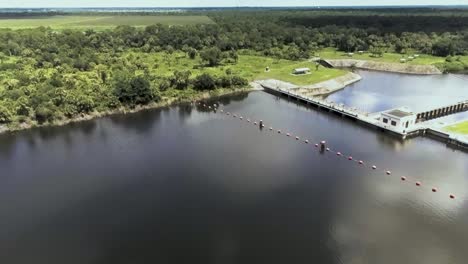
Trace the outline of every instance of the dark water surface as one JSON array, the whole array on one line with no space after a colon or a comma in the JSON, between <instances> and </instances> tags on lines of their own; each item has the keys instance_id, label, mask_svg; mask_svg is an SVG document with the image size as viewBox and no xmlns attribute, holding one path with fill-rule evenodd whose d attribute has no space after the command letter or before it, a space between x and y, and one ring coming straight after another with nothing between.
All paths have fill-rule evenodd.
<instances>
[{"instance_id":1,"label":"dark water surface","mask_svg":"<svg viewBox=\"0 0 468 264\"><path fill-rule=\"evenodd\" d=\"M62 127L38 129L0 136L0 263L94 264L145 263L362 263L463 264L468 262L468 209L466 189L468 182L468 154L447 148L444 144L425 138L417 138L402 142L333 115L307 108L263 92L253 92L247 95L231 97L221 101L227 111L240 113L245 117L263 119L267 125L294 133L313 142L326 139L332 148L394 172L389 176L328 153L320 154L314 147L265 129L261 131L251 123L185 106L150 111L124 116L114 116ZM415 180L422 180L423 186L418 188L414 184ZM448 199L451 192L458 196L455 200ZM401 174L408 177L407 183L400 180ZM433 185L439 189L437 193L430 192Z\"/></svg>"}]
</instances>

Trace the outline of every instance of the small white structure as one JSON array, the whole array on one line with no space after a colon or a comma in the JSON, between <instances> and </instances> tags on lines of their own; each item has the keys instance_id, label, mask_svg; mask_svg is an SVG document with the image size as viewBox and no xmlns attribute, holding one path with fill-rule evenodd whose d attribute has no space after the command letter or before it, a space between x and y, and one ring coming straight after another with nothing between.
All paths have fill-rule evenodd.
<instances>
[{"instance_id":1,"label":"small white structure","mask_svg":"<svg viewBox=\"0 0 468 264\"><path fill-rule=\"evenodd\" d=\"M351 57L355 54L351 52L350 52L346 54L350 57Z\"/></svg>"},{"instance_id":2,"label":"small white structure","mask_svg":"<svg viewBox=\"0 0 468 264\"><path fill-rule=\"evenodd\" d=\"M405 63L406 61L407 60L403 58L401 59L400 60L401 63Z\"/></svg>"},{"instance_id":3,"label":"small white structure","mask_svg":"<svg viewBox=\"0 0 468 264\"><path fill-rule=\"evenodd\" d=\"M296 68L295 70L294 68L293 74L298 75L302 74L306 74L310 73L311 69L310 71L310 68Z\"/></svg>"},{"instance_id":4,"label":"small white structure","mask_svg":"<svg viewBox=\"0 0 468 264\"><path fill-rule=\"evenodd\" d=\"M361 50L357 52L360 54L363 54L365 52Z\"/></svg>"},{"instance_id":5,"label":"small white structure","mask_svg":"<svg viewBox=\"0 0 468 264\"><path fill-rule=\"evenodd\" d=\"M409 60L413 60L415 58L413 56L409 56L408 58Z\"/></svg>"},{"instance_id":6,"label":"small white structure","mask_svg":"<svg viewBox=\"0 0 468 264\"><path fill-rule=\"evenodd\" d=\"M400 131L404 133L416 123L416 115L407 108L401 107L403 108L392 109L381 113L380 120L381 124L385 126L394 130Z\"/></svg>"},{"instance_id":7,"label":"small white structure","mask_svg":"<svg viewBox=\"0 0 468 264\"><path fill-rule=\"evenodd\" d=\"M419 57L419 54L415 54L414 57L417 58Z\"/></svg>"}]
</instances>

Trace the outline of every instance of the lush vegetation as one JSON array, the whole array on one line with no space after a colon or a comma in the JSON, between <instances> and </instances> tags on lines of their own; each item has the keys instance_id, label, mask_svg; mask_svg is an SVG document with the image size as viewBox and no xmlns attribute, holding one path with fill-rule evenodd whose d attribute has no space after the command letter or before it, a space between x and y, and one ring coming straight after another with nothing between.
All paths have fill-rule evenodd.
<instances>
[{"instance_id":1,"label":"lush vegetation","mask_svg":"<svg viewBox=\"0 0 468 264\"><path fill-rule=\"evenodd\" d=\"M454 125L446 127L445 129L447 130L455 133L468 135L468 121L464 121Z\"/></svg>"},{"instance_id":2,"label":"lush vegetation","mask_svg":"<svg viewBox=\"0 0 468 264\"><path fill-rule=\"evenodd\" d=\"M12 126L28 123L45 123L72 118L86 114L109 111L177 99L190 99L204 91L245 87L251 79L276 78L300 84L307 84L321 81L341 75L343 71L317 67L306 59L318 54L324 57L342 57L344 53L363 51L367 53L358 56L368 59L395 61L416 53L420 55L416 60L407 63L435 64L447 71L464 71L468 69L468 48L467 11L447 10L441 12L412 10L404 14L394 10L366 11L358 10L334 10L316 11L304 10L282 11L208 11L174 15L115 14L57 15L48 16L6 15L3 26L15 27L43 26L32 29L0 29L0 123ZM308 67L312 69L311 75L295 76L290 74L293 68Z\"/></svg>"}]
</instances>

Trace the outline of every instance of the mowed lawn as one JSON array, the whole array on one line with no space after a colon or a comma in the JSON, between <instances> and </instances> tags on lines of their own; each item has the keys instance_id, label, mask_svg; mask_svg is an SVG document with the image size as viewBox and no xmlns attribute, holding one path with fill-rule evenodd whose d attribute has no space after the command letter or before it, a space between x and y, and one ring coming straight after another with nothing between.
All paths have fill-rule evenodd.
<instances>
[{"instance_id":1,"label":"mowed lawn","mask_svg":"<svg viewBox=\"0 0 468 264\"><path fill-rule=\"evenodd\" d=\"M152 15L144 16L122 15L120 16L58 16L11 19L0 19L0 28L22 29L25 28L34 28L42 26L57 29L90 29L102 29L113 28L120 25L127 25L139 27L161 23L167 25L178 25L201 24L209 24L214 23L208 16L174 15Z\"/></svg>"},{"instance_id":2,"label":"mowed lawn","mask_svg":"<svg viewBox=\"0 0 468 264\"><path fill-rule=\"evenodd\" d=\"M455 133L468 135L468 121L464 121L457 124L450 126L444 128L445 130L450 131Z\"/></svg>"},{"instance_id":3,"label":"mowed lawn","mask_svg":"<svg viewBox=\"0 0 468 264\"><path fill-rule=\"evenodd\" d=\"M129 53L125 55L135 57L137 61L142 62L148 65L148 69L155 75L171 76L175 70L191 70L192 77L206 72L215 75L224 75L228 70L233 73L249 80L249 81L267 79L276 79L293 83L297 85L307 85L316 83L344 75L348 72L337 69L331 69L320 66L316 72L315 62L301 61L279 60L262 56L244 55L240 55L237 63L227 63L214 67L200 67L202 63L199 57L194 60L187 58L184 53L177 52L171 55L164 53ZM303 75L298 76L291 74L295 68L302 68L307 67L311 69L311 74ZM266 67L270 67L270 71L266 72Z\"/></svg>"},{"instance_id":4,"label":"mowed lawn","mask_svg":"<svg viewBox=\"0 0 468 264\"><path fill-rule=\"evenodd\" d=\"M390 53L384 53L382 57L372 57L370 53L367 52L362 54L355 52L353 56L348 56L348 54L344 52L338 51L332 48L327 48L317 52L320 57L324 59L350 59L363 60L376 61L396 63L402 63L399 59L406 59L410 56L414 56L415 53L406 54ZM428 65L445 62L445 58L433 56L425 54L417 54L420 56L410 61L408 60L404 63L414 65Z\"/></svg>"}]
</instances>

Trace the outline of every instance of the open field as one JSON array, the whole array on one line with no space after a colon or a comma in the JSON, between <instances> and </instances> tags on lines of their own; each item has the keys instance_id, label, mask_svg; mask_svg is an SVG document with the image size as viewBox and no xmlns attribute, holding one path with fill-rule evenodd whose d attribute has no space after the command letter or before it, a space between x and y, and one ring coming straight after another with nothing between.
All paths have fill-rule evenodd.
<instances>
[{"instance_id":1,"label":"open field","mask_svg":"<svg viewBox=\"0 0 468 264\"><path fill-rule=\"evenodd\" d=\"M276 79L293 83L297 85L307 85L316 83L338 77L346 74L347 72L342 70L325 68L321 66L317 72L315 69L315 63L304 61L299 61L279 60L267 57L247 55L240 55L237 64L225 64L215 67L198 67L201 63L200 59L192 60L186 57L184 53L175 53L171 55L164 53L154 53L150 54L142 53L129 53L125 56L138 56L138 61L144 61L149 67L150 71L157 75L164 75L168 76L172 75L175 70L190 70L193 77L205 72L212 74L219 75L225 74L228 69L233 73L249 80L272 79ZM295 76L290 73L294 70L292 69L306 67L311 69L311 74ZM264 71L266 67L270 68L269 72Z\"/></svg>"},{"instance_id":2,"label":"open field","mask_svg":"<svg viewBox=\"0 0 468 264\"><path fill-rule=\"evenodd\" d=\"M457 124L449 126L444 128L445 130L450 131L455 133L468 135L468 121L464 121Z\"/></svg>"},{"instance_id":3,"label":"open field","mask_svg":"<svg viewBox=\"0 0 468 264\"><path fill-rule=\"evenodd\" d=\"M397 63L401 63L400 59L409 57L415 54L407 54L409 55L394 53L384 53L382 57L372 57L370 53L366 52L362 54L356 52L353 56L349 56L344 52L338 51L332 48L326 48L328 49L323 49L317 52L320 57L324 59L350 59L363 60L376 61ZM440 63L444 63L446 58L439 57L423 54L419 54L419 57L411 61L407 61L406 64L421 65L428 65ZM465 56L463 59L468 61L468 56Z\"/></svg>"},{"instance_id":4,"label":"open field","mask_svg":"<svg viewBox=\"0 0 468 264\"><path fill-rule=\"evenodd\" d=\"M155 24L159 23L169 25L205 24L214 23L211 19L206 16L185 16L179 15L175 16L167 15L142 16L134 15L125 15L120 16L56 16L13 19L0 19L0 28L10 28L14 29L33 28L42 26L57 29L66 29L70 28L81 29L86 29L90 28L97 29L101 29L112 28L121 25L129 25L139 27Z\"/></svg>"}]
</instances>

